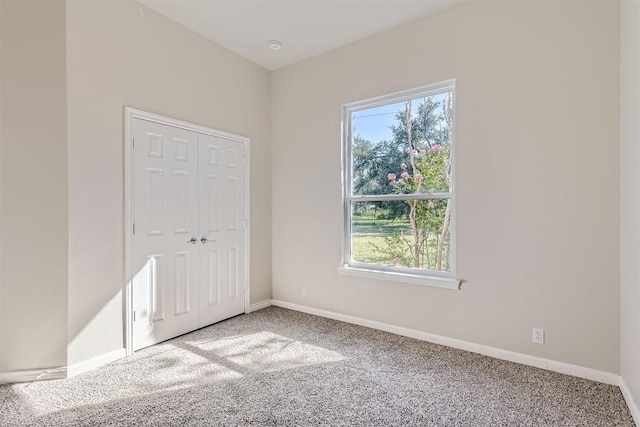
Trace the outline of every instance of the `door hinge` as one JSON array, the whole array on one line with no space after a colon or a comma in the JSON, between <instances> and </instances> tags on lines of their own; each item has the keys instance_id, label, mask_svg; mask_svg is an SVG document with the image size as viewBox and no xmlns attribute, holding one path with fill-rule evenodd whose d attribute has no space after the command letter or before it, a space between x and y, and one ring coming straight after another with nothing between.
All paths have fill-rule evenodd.
<instances>
[{"instance_id":1,"label":"door hinge","mask_svg":"<svg viewBox=\"0 0 640 427\"><path fill-rule=\"evenodd\" d=\"M135 147L135 138L132 138L132 145L134 149Z\"/></svg>"},{"instance_id":2,"label":"door hinge","mask_svg":"<svg viewBox=\"0 0 640 427\"><path fill-rule=\"evenodd\" d=\"M134 236L135 234L135 222L132 226L132 232Z\"/></svg>"},{"instance_id":3,"label":"door hinge","mask_svg":"<svg viewBox=\"0 0 640 427\"><path fill-rule=\"evenodd\" d=\"M133 320L135 323L136 319L136 312L134 309L133 314Z\"/></svg>"}]
</instances>

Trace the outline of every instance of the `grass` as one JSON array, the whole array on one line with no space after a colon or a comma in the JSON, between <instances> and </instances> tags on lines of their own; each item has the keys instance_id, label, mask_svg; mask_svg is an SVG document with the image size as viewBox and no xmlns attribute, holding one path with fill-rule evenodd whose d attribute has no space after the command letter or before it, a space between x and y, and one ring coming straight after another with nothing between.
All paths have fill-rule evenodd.
<instances>
[{"instance_id":1,"label":"grass","mask_svg":"<svg viewBox=\"0 0 640 427\"><path fill-rule=\"evenodd\" d=\"M352 220L352 255L354 260L362 262L372 263L386 265L392 265L392 255L383 249L376 249L388 247L388 244L385 238L401 231L411 239L412 231L409 221L402 221L378 218L373 215L353 215ZM436 242L436 238L429 238L429 252L434 256ZM408 247L405 254L409 255Z\"/></svg>"},{"instance_id":2,"label":"grass","mask_svg":"<svg viewBox=\"0 0 640 427\"><path fill-rule=\"evenodd\" d=\"M403 230L407 233L411 233L411 226L408 220L402 221L391 219L377 218L373 215L352 215L352 229L354 233L375 234L392 234L397 231Z\"/></svg>"},{"instance_id":3,"label":"grass","mask_svg":"<svg viewBox=\"0 0 640 427\"><path fill-rule=\"evenodd\" d=\"M384 237L379 234L365 234L361 233L357 234L352 234L352 251L353 259L362 262L367 262L379 264L391 264L391 260L389 254L383 253L376 249L373 245L380 247L385 247L386 243Z\"/></svg>"},{"instance_id":4,"label":"grass","mask_svg":"<svg viewBox=\"0 0 640 427\"><path fill-rule=\"evenodd\" d=\"M392 260L390 255L376 248L376 247L383 248L387 246L384 236L389 236L401 231L408 235L411 235L411 227L408 220L402 221L382 218L378 218L374 215L353 215L352 220L352 254L354 259L358 261L390 265Z\"/></svg>"}]
</instances>

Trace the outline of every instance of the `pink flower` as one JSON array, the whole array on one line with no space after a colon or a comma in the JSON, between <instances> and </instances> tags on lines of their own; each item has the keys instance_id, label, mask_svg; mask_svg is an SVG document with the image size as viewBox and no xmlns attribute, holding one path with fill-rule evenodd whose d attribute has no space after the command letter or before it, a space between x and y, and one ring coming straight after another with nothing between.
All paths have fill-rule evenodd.
<instances>
[{"instance_id":1,"label":"pink flower","mask_svg":"<svg viewBox=\"0 0 640 427\"><path fill-rule=\"evenodd\" d=\"M433 202L434 201L429 201L428 206L431 209L433 209L435 206Z\"/></svg>"},{"instance_id":2,"label":"pink flower","mask_svg":"<svg viewBox=\"0 0 640 427\"><path fill-rule=\"evenodd\" d=\"M411 151L411 155L415 157L418 157L420 154L418 150L415 149Z\"/></svg>"},{"instance_id":3,"label":"pink flower","mask_svg":"<svg viewBox=\"0 0 640 427\"><path fill-rule=\"evenodd\" d=\"M400 259L396 257L396 259L395 257L392 261L392 265L393 263L394 265L399 263L400 261Z\"/></svg>"},{"instance_id":4,"label":"pink flower","mask_svg":"<svg viewBox=\"0 0 640 427\"><path fill-rule=\"evenodd\" d=\"M393 173L389 173L387 176L389 180L393 180L392 181L396 179L396 175Z\"/></svg>"},{"instance_id":5,"label":"pink flower","mask_svg":"<svg viewBox=\"0 0 640 427\"><path fill-rule=\"evenodd\" d=\"M401 178L406 179L410 176L409 175L406 171L402 172L401 177Z\"/></svg>"},{"instance_id":6,"label":"pink flower","mask_svg":"<svg viewBox=\"0 0 640 427\"><path fill-rule=\"evenodd\" d=\"M402 169L406 169L407 167L406 163L401 163L401 165L400 165Z\"/></svg>"},{"instance_id":7,"label":"pink flower","mask_svg":"<svg viewBox=\"0 0 640 427\"><path fill-rule=\"evenodd\" d=\"M419 181L423 179L423 175L421 173L417 173L415 176L415 180Z\"/></svg>"},{"instance_id":8,"label":"pink flower","mask_svg":"<svg viewBox=\"0 0 640 427\"><path fill-rule=\"evenodd\" d=\"M431 151L432 151L436 153L440 152L441 150L442 152L442 146L438 144L434 145L431 149Z\"/></svg>"}]
</instances>

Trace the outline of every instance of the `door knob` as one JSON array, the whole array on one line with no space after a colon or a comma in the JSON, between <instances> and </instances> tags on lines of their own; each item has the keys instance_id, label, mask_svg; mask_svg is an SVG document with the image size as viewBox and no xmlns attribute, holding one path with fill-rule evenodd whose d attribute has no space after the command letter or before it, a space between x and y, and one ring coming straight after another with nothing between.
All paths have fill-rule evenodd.
<instances>
[{"instance_id":1,"label":"door knob","mask_svg":"<svg viewBox=\"0 0 640 427\"><path fill-rule=\"evenodd\" d=\"M187 243L195 244L197 243L197 239L196 237L192 237Z\"/></svg>"},{"instance_id":2,"label":"door knob","mask_svg":"<svg viewBox=\"0 0 640 427\"><path fill-rule=\"evenodd\" d=\"M202 244L209 242L215 242L215 240L211 240L207 239L204 235L200 240Z\"/></svg>"}]
</instances>

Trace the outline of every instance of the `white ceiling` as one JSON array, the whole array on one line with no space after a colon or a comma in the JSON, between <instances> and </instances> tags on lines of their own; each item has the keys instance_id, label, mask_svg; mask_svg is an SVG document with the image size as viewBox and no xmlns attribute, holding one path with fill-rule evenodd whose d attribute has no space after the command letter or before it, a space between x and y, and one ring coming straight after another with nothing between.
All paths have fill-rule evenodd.
<instances>
[{"instance_id":1,"label":"white ceiling","mask_svg":"<svg viewBox=\"0 0 640 427\"><path fill-rule=\"evenodd\" d=\"M269 70L274 70L420 18L459 3L465 0L137 0L147 6ZM269 50L267 42L274 39L281 41L283 47L277 51Z\"/></svg>"}]
</instances>

